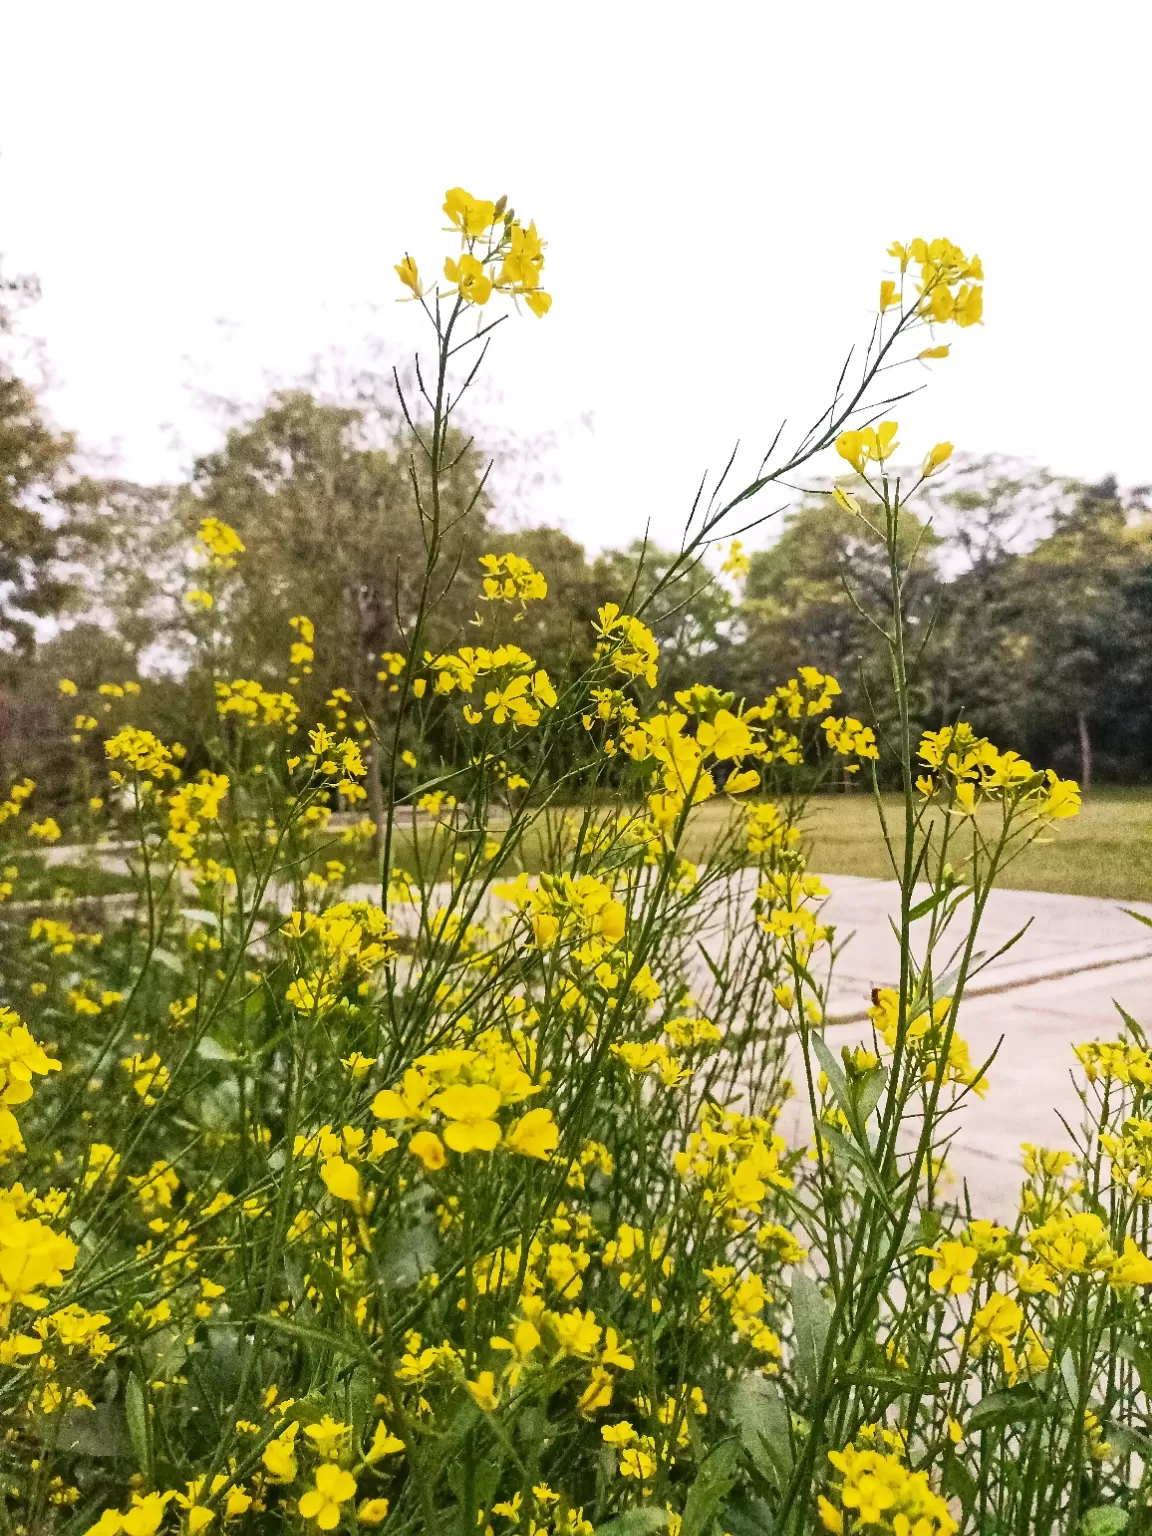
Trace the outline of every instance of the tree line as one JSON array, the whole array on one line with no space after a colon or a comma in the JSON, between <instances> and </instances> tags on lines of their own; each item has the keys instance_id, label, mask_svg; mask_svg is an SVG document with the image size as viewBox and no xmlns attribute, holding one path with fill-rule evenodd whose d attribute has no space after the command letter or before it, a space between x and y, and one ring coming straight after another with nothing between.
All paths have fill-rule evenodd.
<instances>
[{"instance_id":1,"label":"tree line","mask_svg":"<svg viewBox=\"0 0 1152 1536\"><path fill-rule=\"evenodd\" d=\"M30 772L59 796L68 792L76 697L114 702L99 686L133 684L134 721L190 743L210 738L216 709L212 678L252 678L269 685L286 676L294 616L307 615L316 626L310 666L292 673L303 716L317 718L338 688L369 722L386 715L393 680L385 657L405 651L425 555L411 433L385 381L367 380L340 402L307 388L281 390L231 428L179 484L151 486L78 472L74 437L53 427L11 347L0 351L0 758L6 774ZM1112 478L1089 485L995 457L969 461L926 490L902 534L913 560L904 603L918 641L913 670L914 708L927 726L963 717L998 742L1090 782L1144 782L1152 771L1152 522L1145 489L1122 490ZM807 664L840 678L846 710L886 726L882 637L889 580L884 549L863 520L835 502L825 486L800 496L769 545L728 563L696 564L660 592L645 616L661 645L660 698L698 679L752 701ZM550 599L526 609L517 639L558 682L576 675L590 660L597 607L608 600L630 608L650 597L677 551L651 539L592 555L569 534L553 527L508 527L488 485L483 449L460 435L447 487L443 579L432 618L432 643L458 644L460 618L476 593L481 554L515 552L546 573ZM198 523L211 515L235 528L246 548L233 580L208 611L187 599L196 577L190 552ZM18 308L36 296L33 283L0 281L0 342L13 340ZM59 693L61 677L76 683L78 695Z\"/></svg>"}]
</instances>

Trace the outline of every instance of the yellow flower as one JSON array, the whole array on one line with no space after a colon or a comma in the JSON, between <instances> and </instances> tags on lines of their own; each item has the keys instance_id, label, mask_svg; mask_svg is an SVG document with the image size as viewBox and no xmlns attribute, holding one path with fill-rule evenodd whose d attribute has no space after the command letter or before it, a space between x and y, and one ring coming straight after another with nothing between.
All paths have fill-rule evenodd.
<instances>
[{"instance_id":1,"label":"yellow flower","mask_svg":"<svg viewBox=\"0 0 1152 1536\"><path fill-rule=\"evenodd\" d=\"M377 1422L372 1442L365 1459L372 1462L405 1449L405 1442L390 1432L382 1420Z\"/></svg>"},{"instance_id":2,"label":"yellow flower","mask_svg":"<svg viewBox=\"0 0 1152 1536\"><path fill-rule=\"evenodd\" d=\"M845 1528L843 1514L834 1507L824 1495L818 1495L818 1507L822 1524L826 1530L832 1532L836 1536L843 1536Z\"/></svg>"},{"instance_id":3,"label":"yellow flower","mask_svg":"<svg viewBox=\"0 0 1152 1536\"><path fill-rule=\"evenodd\" d=\"M484 234L495 222L495 202L475 198L461 187L447 190L443 211L465 238L475 238Z\"/></svg>"},{"instance_id":4,"label":"yellow flower","mask_svg":"<svg viewBox=\"0 0 1152 1536\"><path fill-rule=\"evenodd\" d=\"M382 1523L387 1516L390 1507L388 1498L375 1498L362 1501L357 1510L357 1521L362 1525L374 1526Z\"/></svg>"},{"instance_id":5,"label":"yellow flower","mask_svg":"<svg viewBox=\"0 0 1152 1536\"><path fill-rule=\"evenodd\" d=\"M334 1420L331 1416L326 1414L319 1421L305 1426L305 1435L312 1440L321 1454L328 1456L338 1455L342 1443L349 1432L349 1427L345 1423Z\"/></svg>"},{"instance_id":6,"label":"yellow flower","mask_svg":"<svg viewBox=\"0 0 1152 1536\"><path fill-rule=\"evenodd\" d=\"M500 1141L500 1127L493 1117L500 1105L501 1097L498 1090L486 1084L453 1084L438 1095L433 1102L450 1123L444 1128L443 1139L447 1146L456 1152L491 1151Z\"/></svg>"},{"instance_id":7,"label":"yellow flower","mask_svg":"<svg viewBox=\"0 0 1152 1536\"><path fill-rule=\"evenodd\" d=\"M66 678L61 678L58 683L58 688L61 695L68 696L75 696L78 691L76 683L70 679Z\"/></svg>"},{"instance_id":8,"label":"yellow flower","mask_svg":"<svg viewBox=\"0 0 1152 1536\"><path fill-rule=\"evenodd\" d=\"M506 1143L512 1150L531 1157L547 1160L558 1144L559 1134L550 1110L546 1108L536 1108L529 1111L512 1125L507 1134Z\"/></svg>"},{"instance_id":9,"label":"yellow flower","mask_svg":"<svg viewBox=\"0 0 1152 1536\"><path fill-rule=\"evenodd\" d=\"M43 821L31 824L29 828L29 835L45 842L54 842L59 840L62 835L59 825L53 817L46 817Z\"/></svg>"},{"instance_id":10,"label":"yellow flower","mask_svg":"<svg viewBox=\"0 0 1152 1536\"><path fill-rule=\"evenodd\" d=\"M323 1163L321 1170L321 1177L329 1193L335 1198L355 1205L359 1203L361 1196L360 1176L356 1167L348 1162L341 1156L334 1156Z\"/></svg>"},{"instance_id":11,"label":"yellow flower","mask_svg":"<svg viewBox=\"0 0 1152 1536\"><path fill-rule=\"evenodd\" d=\"M891 456L899 444L894 440L899 425L893 421L884 421L875 429L870 427L842 432L836 440L836 451L862 475L866 465L869 461L882 462Z\"/></svg>"},{"instance_id":12,"label":"yellow flower","mask_svg":"<svg viewBox=\"0 0 1152 1536\"><path fill-rule=\"evenodd\" d=\"M315 1521L320 1530L334 1530L341 1520L340 1505L355 1497L357 1485L351 1474L331 1463L325 1463L317 1468L315 1476L315 1486L301 1497L298 1507L301 1517Z\"/></svg>"},{"instance_id":13,"label":"yellow flower","mask_svg":"<svg viewBox=\"0 0 1152 1536\"><path fill-rule=\"evenodd\" d=\"M413 297L419 300L423 295L423 285L420 279L416 262L406 254L401 263L397 264L394 268L402 283L410 289Z\"/></svg>"},{"instance_id":14,"label":"yellow flower","mask_svg":"<svg viewBox=\"0 0 1152 1536\"><path fill-rule=\"evenodd\" d=\"M245 546L235 530L213 515L202 520L198 528L197 542L211 567L220 570L229 570L235 567L235 555L245 552Z\"/></svg>"},{"instance_id":15,"label":"yellow flower","mask_svg":"<svg viewBox=\"0 0 1152 1536\"><path fill-rule=\"evenodd\" d=\"M880 291L879 308L882 313L892 306L900 303L900 296L898 285L892 280L886 279L881 282Z\"/></svg>"},{"instance_id":16,"label":"yellow flower","mask_svg":"<svg viewBox=\"0 0 1152 1536\"><path fill-rule=\"evenodd\" d=\"M944 1291L952 1295L964 1294L971 1288L972 1280L971 1270L978 1257L977 1250L960 1242L944 1241L936 1248L921 1247L917 1249L918 1255L933 1258L936 1262L929 1276L929 1283L934 1291Z\"/></svg>"},{"instance_id":17,"label":"yellow flower","mask_svg":"<svg viewBox=\"0 0 1152 1536\"><path fill-rule=\"evenodd\" d=\"M279 1482L290 1483L296 1479L298 1467L295 1452L295 1441L298 1425L294 1420L278 1437L271 1440L264 1449L262 1456L263 1465L272 1479Z\"/></svg>"},{"instance_id":18,"label":"yellow flower","mask_svg":"<svg viewBox=\"0 0 1152 1536\"><path fill-rule=\"evenodd\" d=\"M420 1131L413 1135L408 1142L408 1151L420 1160L427 1170L436 1171L444 1167L446 1160L444 1146L439 1137L431 1131Z\"/></svg>"},{"instance_id":19,"label":"yellow flower","mask_svg":"<svg viewBox=\"0 0 1152 1536\"><path fill-rule=\"evenodd\" d=\"M945 441L936 444L924 458L922 469L923 477L929 477L945 464L951 455L953 450L952 443Z\"/></svg>"},{"instance_id":20,"label":"yellow flower","mask_svg":"<svg viewBox=\"0 0 1152 1536\"><path fill-rule=\"evenodd\" d=\"M447 279L458 291L462 300L482 306L487 303L491 295L493 286L491 278L486 274L480 261L469 253L463 253L458 262L450 257L445 260L444 272Z\"/></svg>"},{"instance_id":21,"label":"yellow flower","mask_svg":"<svg viewBox=\"0 0 1152 1536\"><path fill-rule=\"evenodd\" d=\"M467 1380L465 1384L471 1396L481 1410L487 1413L494 1412L499 1405L499 1398L495 1388L495 1378L491 1371L482 1371L475 1381Z\"/></svg>"}]
</instances>

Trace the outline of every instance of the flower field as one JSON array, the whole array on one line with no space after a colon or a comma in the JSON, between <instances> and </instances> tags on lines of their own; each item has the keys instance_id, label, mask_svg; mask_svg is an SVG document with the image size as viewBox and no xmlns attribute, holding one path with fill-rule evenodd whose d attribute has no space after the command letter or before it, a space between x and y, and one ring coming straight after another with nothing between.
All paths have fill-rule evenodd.
<instances>
[{"instance_id":1,"label":"flower field","mask_svg":"<svg viewBox=\"0 0 1152 1536\"><path fill-rule=\"evenodd\" d=\"M134 723L131 687L75 696L78 795L48 808L22 779L0 806L4 988L0 1030L0 1531L27 1533L358 1531L507 1536L794 1536L815 1531L904 1535L1151 1531L1152 1054L1138 1025L1077 1052L1083 1116L1063 1150L1025 1148L1015 1224L995 1225L940 1189L957 1107L996 1088L995 1061L972 1061L961 1026L983 904L1012 859L1079 811L1078 787L951 722L914 729L899 533L902 507L952 452L935 444L910 486L889 473L897 425L880 417L888 367L947 358L942 336L980 323L982 268L946 239L893 247L862 369L805 437L743 487L701 496L681 544L682 571L747 525L751 498L833 449L846 473L831 495L880 533L890 554L893 735L841 712L839 681L810 666L745 700L700 684L660 699L660 653L641 606L599 608L593 666L575 681L554 680L519 642L531 605L548 602L548 572L495 551L466 573L467 605L451 649L426 638L445 581L442 482L452 469L451 419L507 300L547 318L543 241L504 206L452 190L444 205L454 245L437 288L406 253L396 272L429 321L436 356L403 406L425 457L414 469L428 557L406 649L379 657L387 708L373 720L341 689L318 720L303 715L294 689L315 660L313 619L294 616L276 678L219 675L208 639L196 663L216 698L216 732L207 742L168 742ZM805 851L809 797L845 768L869 781L900 902L901 971L877 991L858 1045L834 1055L820 1033L835 943ZM94 869L101 845L125 851L133 890L78 905L22 890L39 850L57 844ZM209 629L247 552L226 522L203 519L190 601ZM807 1104L814 1137L788 1146L776 1121L790 1095ZM694 811L723 805L704 861L685 856ZM882 752L898 765L903 793L882 797L874 776ZM384 817L366 815L370 772L382 777ZM804 1071L787 1080L785 1053L799 1039Z\"/></svg>"}]
</instances>

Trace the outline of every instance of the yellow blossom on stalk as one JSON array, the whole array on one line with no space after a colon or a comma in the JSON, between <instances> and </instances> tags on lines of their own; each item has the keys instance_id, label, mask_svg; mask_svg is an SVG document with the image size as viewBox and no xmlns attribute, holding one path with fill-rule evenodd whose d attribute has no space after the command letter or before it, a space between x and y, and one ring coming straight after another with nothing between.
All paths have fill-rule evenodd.
<instances>
[{"instance_id":1,"label":"yellow blossom on stalk","mask_svg":"<svg viewBox=\"0 0 1152 1536\"><path fill-rule=\"evenodd\" d=\"M657 675L658 648L651 630L637 618L624 614L616 603L607 603L598 610L597 619L593 627L600 638L595 651L596 657L608 657L616 670L627 676L641 679L650 687L656 687Z\"/></svg>"},{"instance_id":2,"label":"yellow blossom on stalk","mask_svg":"<svg viewBox=\"0 0 1152 1536\"><path fill-rule=\"evenodd\" d=\"M365 1460L371 1463L404 1450L405 1442L388 1430L382 1419L376 1424L371 1444L365 1456Z\"/></svg>"},{"instance_id":3,"label":"yellow blossom on stalk","mask_svg":"<svg viewBox=\"0 0 1152 1536\"><path fill-rule=\"evenodd\" d=\"M245 546L236 531L218 518L210 515L201 521L197 535L197 544L212 568L224 571L233 569L236 564L235 556L245 552Z\"/></svg>"},{"instance_id":4,"label":"yellow blossom on stalk","mask_svg":"<svg viewBox=\"0 0 1152 1536\"><path fill-rule=\"evenodd\" d=\"M543 574L533 568L530 562L512 553L501 556L490 554L480 557L479 562L486 574L483 580L484 601L518 602L522 605L530 601L547 598L548 586Z\"/></svg>"},{"instance_id":5,"label":"yellow blossom on stalk","mask_svg":"<svg viewBox=\"0 0 1152 1536\"><path fill-rule=\"evenodd\" d=\"M67 678L61 678L58 683L58 689L61 695L66 696L75 696L78 691L76 683L72 680Z\"/></svg>"},{"instance_id":6,"label":"yellow blossom on stalk","mask_svg":"<svg viewBox=\"0 0 1152 1536\"><path fill-rule=\"evenodd\" d=\"M929 1282L933 1290L953 1295L965 1294L972 1286L972 1269L978 1258L977 1250L961 1242L943 1241L937 1248L921 1247L917 1249L917 1255L932 1258L935 1262L929 1277Z\"/></svg>"},{"instance_id":7,"label":"yellow blossom on stalk","mask_svg":"<svg viewBox=\"0 0 1152 1536\"><path fill-rule=\"evenodd\" d=\"M105 756L110 761L125 764L139 774L157 780L167 776L177 778L181 775L173 760L173 752L150 731L127 726L104 743ZM112 776L115 781L119 776L114 772Z\"/></svg>"},{"instance_id":8,"label":"yellow blossom on stalk","mask_svg":"<svg viewBox=\"0 0 1152 1536\"><path fill-rule=\"evenodd\" d=\"M490 229L495 221L495 205L492 201L475 198L460 186L446 191L443 211L465 239L475 239Z\"/></svg>"},{"instance_id":9,"label":"yellow blossom on stalk","mask_svg":"<svg viewBox=\"0 0 1152 1536\"><path fill-rule=\"evenodd\" d=\"M988 1078L971 1063L967 1044L953 1027L945 1059L941 1060L953 1000L949 997L937 999L931 1009L916 1013L906 1024L905 1042L907 1048L920 1066L926 1081L934 1081L942 1071L942 1082L971 1088L982 1097L988 1090ZM876 993L876 1000L869 1010L869 1017L889 1048L895 1051L900 1031L899 993L893 988L879 988Z\"/></svg>"},{"instance_id":10,"label":"yellow blossom on stalk","mask_svg":"<svg viewBox=\"0 0 1152 1536\"><path fill-rule=\"evenodd\" d=\"M531 1157L546 1161L558 1145L559 1131L552 1117L552 1112L546 1108L537 1108L529 1111L511 1126L506 1136L506 1145L512 1150Z\"/></svg>"},{"instance_id":11,"label":"yellow blossom on stalk","mask_svg":"<svg viewBox=\"0 0 1152 1536\"><path fill-rule=\"evenodd\" d=\"M59 825L53 817L46 817L43 821L32 823L29 827L29 835L46 843L58 841L62 835Z\"/></svg>"},{"instance_id":12,"label":"yellow blossom on stalk","mask_svg":"<svg viewBox=\"0 0 1152 1536\"><path fill-rule=\"evenodd\" d=\"M500 1404L493 1373L489 1371L482 1371L475 1381L467 1380L465 1384L469 1393L479 1408L486 1413L494 1412Z\"/></svg>"},{"instance_id":13,"label":"yellow blossom on stalk","mask_svg":"<svg viewBox=\"0 0 1152 1536\"><path fill-rule=\"evenodd\" d=\"M500 288L529 295L538 290L544 262L543 254L544 244L539 238L534 221L526 229L514 220L509 229L509 245L496 281Z\"/></svg>"},{"instance_id":14,"label":"yellow blossom on stalk","mask_svg":"<svg viewBox=\"0 0 1152 1536\"><path fill-rule=\"evenodd\" d=\"M33 1095L33 1077L61 1070L61 1062L48 1056L13 1010L0 1006L0 1153L22 1150L23 1142L11 1106L27 1102Z\"/></svg>"},{"instance_id":15,"label":"yellow blossom on stalk","mask_svg":"<svg viewBox=\"0 0 1152 1536\"><path fill-rule=\"evenodd\" d=\"M729 546L727 554L721 566L721 571L725 574L740 578L747 575L752 563L744 550L742 541L738 539L733 539Z\"/></svg>"},{"instance_id":16,"label":"yellow blossom on stalk","mask_svg":"<svg viewBox=\"0 0 1152 1536\"><path fill-rule=\"evenodd\" d=\"M985 1304L974 1313L967 1335L967 1346L977 1358L990 1346L998 1348L1006 1365L1014 1361L1012 1347L1023 1325L1024 1315L1018 1302L1002 1292L993 1292Z\"/></svg>"},{"instance_id":17,"label":"yellow blossom on stalk","mask_svg":"<svg viewBox=\"0 0 1152 1536\"><path fill-rule=\"evenodd\" d=\"M841 1450L828 1451L828 1460L838 1477L831 1487L832 1499L820 1495L817 1505L825 1530L836 1533L871 1529L903 1536L954 1536L959 1528L946 1499L933 1490L927 1470L910 1470L902 1453L857 1446L851 1442Z\"/></svg>"},{"instance_id":18,"label":"yellow blossom on stalk","mask_svg":"<svg viewBox=\"0 0 1152 1536\"><path fill-rule=\"evenodd\" d=\"M469 253L465 253L457 261L450 257L446 258L444 268L445 277L454 286L465 301L481 306L487 303L491 295L493 286L492 281L477 258Z\"/></svg>"},{"instance_id":19,"label":"yellow blossom on stalk","mask_svg":"<svg viewBox=\"0 0 1152 1536\"><path fill-rule=\"evenodd\" d=\"M402 283L411 290L411 297L417 299L422 297L424 291L416 263L409 255L405 255L401 262L393 267Z\"/></svg>"},{"instance_id":20,"label":"yellow blossom on stalk","mask_svg":"<svg viewBox=\"0 0 1152 1536\"><path fill-rule=\"evenodd\" d=\"M72 1269L79 1250L75 1242L37 1219L27 1220L17 1214L12 1202L0 1200L0 1328L7 1328L14 1303L39 1311L49 1304L43 1291L62 1284L64 1272Z\"/></svg>"},{"instance_id":21,"label":"yellow blossom on stalk","mask_svg":"<svg viewBox=\"0 0 1152 1536\"><path fill-rule=\"evenodd\" d=\"M350 1431L348 1425L325 1414L320 1420L305 1426L304 1432L322 1455L333 1457L338 1455Z\"/></svg>"},{"instance_id":22,"label":"yellow blossom on stalk","mask_svg":"<svg viewBox=\"0 0 1152 1536\"><path fill-rule=\"evenodd\" d=\"M882 463L890 457L899 445L895 438L899 425L893 421L884 421L877 428L867 427L862 429L845 431L838 436L835 445L837 452L860 474L864 474L868 462Z\"/></svg>"},{"instance_id":23,"label":"yellow blossom on stalk","mask_svg":"<svg viewBox=\"0 0 1152 1536\"><path fill-rule=\"evenodd\" d=\"M295 1480L298 1468L295 1447L296 1435L299 1427L298 1422L293 1421L276 1437L268 1442L262 1454L263 1466L270 1477L277 1482L289 1483Z\"/></svg>"},{"instance_id":24,"label":"yellow blossom on stalk","mask_svg":"<svg viewBox=\"0 0 1152 1536\"><path fill-rule=\"evenodd\" d=\"M926 478L932 475L944 465L952 454L953 446L950 442L945 441L936 444L925 456L922 467L922 473Z\"/></svg>"},{"instance_id":25,"label":"yellow blossom on stalk","mask_svg":"<svg viewBox=\"0 0 1152 1536\"><path fill-rule=\"evenodd\" d=\"M305 1519L314 1521L320 1530L334 1530L341 1521L340 1505L356 1497L357 1486L354 1476L329 1461L316 1468L314 1487L301 1496L298 1506L300 1515Z\"/></svg>"},{"instance_id":26,"label":"yellow blossom on stalk","mask_svg":"<svg viewBox=\"0 0 1152 1536\"><path fill-rule=\"evenodd\" d=\"M490 1151L499 1143L501 1132L494 1116L501 1103L501 1096L496 1088L483 1084L455 1084L445 1089L433 1102L449 1122L444 1129L443 1138L448 1147L457 1152Z\"/></svg>"},{"instance_id":27,"label":"yellow blossom on stalk","mask_svg":"<svg viewBox=\"0 0 1152 1536\"><path fill-rule=\"evenodd\" d=\"M162 1093L168 1088L169 1074L158 1053L153 1052L145 1059L138 1052L121 1060L121 1065L130 1077L134 1090L147 1106L156 1104L155 1093Z\"/></svg>"},{"instance_id":28,"label":"yellow blossom on stalk","mask_svg":"<svg viewBox=\"0 0 1152 1536\"><path fill-rule=\"evenodd\" d=\"M361 1184L359 1172L356 1167L339 1155L325 1161L321 1169L321 1177L329 1193L334 1198L357 1206L361 1199Z\"/></svg>"},{"instance_id":29,"label":"yellow blossom on stalk","mask_svg":"<svg viewBox=\"0 0 1152 1536\"><path fill-rule=\"evenodd\" d=\"M882 313L894 305L898 305L901 298L897 284L888 278L881 282L880 288L879 307Z\"/></svg>"},{"instance_id":30,"label":"yellow blossom on stalk","mask_svg":"<svg viewBox=\"0 0 1152 1536\"><path fill-rule=\"evenodd\" d=\"M879 753L873 730L852 716L841 718L828 716L821 723L828 747L840 756L849 757L853 756L869 760L878 760ZM857 772L860 764L851 764L846 767L847 772Z\"/></svg>"}]
</instances>

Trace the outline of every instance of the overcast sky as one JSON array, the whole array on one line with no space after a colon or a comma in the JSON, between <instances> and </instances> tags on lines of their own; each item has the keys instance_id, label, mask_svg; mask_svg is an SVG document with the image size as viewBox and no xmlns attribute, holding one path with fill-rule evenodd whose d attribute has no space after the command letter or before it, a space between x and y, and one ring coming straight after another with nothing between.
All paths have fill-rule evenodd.
<instances>
[{"instance_id":1,"label":"overcast sky","mask_svg":"<svg viewBox=\"0 0 1152 1536\"><path fill-rule=\"evenodd\" d=\"M901 407L902 440L915 455L943 436L969 452L1008 451L1074 474L1152 481L1148 371L1152 345L1148 7L1129 0L872 7L857 3L595 0L522 6L378 1L0 2L0 245L8 270L38 273L44 298L26 322L47 344L55 416L140 480L175 475L219 430L196 397L206 391L257 399L267 378L291 378L334 344L355 355L367 335L406 353L425 341L416 305L397 305L393 265L406 249L432 269L450 244L439 207L449 185L510 199L548 241L549 317L519 316L497 333L484 412L496 426L555 441L529 509L594 545L620 542L650 521L657 537L674 538L702 470L722 463L735 439L762 449L784 415L798 425L820 411L850 343L865 339L891 239L945 234L985 260L985 327L962 332L924 394Z\"/></svg>"}]
</instances>

